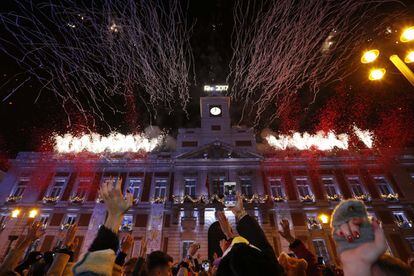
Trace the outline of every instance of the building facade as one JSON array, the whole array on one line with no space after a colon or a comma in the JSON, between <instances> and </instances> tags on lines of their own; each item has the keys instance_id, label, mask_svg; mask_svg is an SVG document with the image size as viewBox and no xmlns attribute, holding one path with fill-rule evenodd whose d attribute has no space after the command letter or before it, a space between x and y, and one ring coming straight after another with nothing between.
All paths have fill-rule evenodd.
<instances>
[{"instance_id":1,"label":"building facade","mask_svg":"<svg viewBox=\"0 0 414 276\"><path fill-rule=\"evenodd\" d=\"M39 210L37 218L43 222L46 234L31 247L44 251L49 250L59 243L64 229L77 221L79 228L77 235L80 241L76 254L85 252L95 236L99 225L103 224L105 217L104 207L97 194L100 183L110 178L122 178L122 189L133 193L134 205L124 216L120 234L131 233L135 241L130 253L132 257L138 254L142 239L148 239L149 250L164 250L177 260L181 258L190 243L200 242L202 258L210 257L215 249L208 242L208 230L215 221L214 211L233 205L237 190L246 196L245 207L250 214L256 217L277 253L288 250L288 244L278 235L279 223L282 219L289 219L295 236L303 241L319 256L323 257L326 262L339 263L326 219L341 198L357 198L366 201L370 215L379 218L384 224L390 253L405 260L414 252L414 188L414 154L408 153L400 156L392 165L385 168L376 156L363 154L346 154L311 157L295 154L290 155L282 154L265 155L258 153L254 131L248 128L231 126L229 97L209 96L200 99L201 128L179 129L175 152L154 152L146 156L138 156L127 154L102 158L86 154L77 156L27 152L19 153L0 184L0 257L4 256L24 227L31 210ZM226 211L233 223L231 212ZM12 213L18 209L21 213Z\"/></svg>"}]
</instances>

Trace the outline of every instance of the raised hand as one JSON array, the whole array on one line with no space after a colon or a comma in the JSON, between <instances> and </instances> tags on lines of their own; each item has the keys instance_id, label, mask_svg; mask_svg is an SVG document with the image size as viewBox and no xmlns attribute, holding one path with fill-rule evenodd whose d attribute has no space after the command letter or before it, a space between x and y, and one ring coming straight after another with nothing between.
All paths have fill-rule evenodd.
<instances>
[{"instance_id":1,"label":"raised hand","mask_svg":"<svg viewBox=\"0 0 414 276\"><path fill-rule=\"evenodd\" d=\"M16 247L20 248L21 247L25 247L39 238L44 234L44 232L42 228L42 223L38 221L37 222L33 222L32 224L28 226L27 234L28 235L24 236L23 235L18 238L16 245Z\"/></svg>"},{"instance_id":2,"label":"raised hand","mask_svg":"<svg viewBox=\"0 0 414 276\"><path fill-rule=\"evenodd\" d=\"M115 186L113 184L114 180L112 178L108 181L103 182L99 191L99 195L104 201L106 208L108 212L108 216L104 226L108 228L117 233L119 229L122 220L122 216L132 205L133 201L133 197L131 193L126 194L124 199L121 189L122 178L119 178Z\"/></svg>"},{"instance_id":3,"label":"raised hand","mask_svg":"<svg viewBox=\"0 0 414 276\"><path fill-rule=\"evenodd\" d=\"M292 243L295 239L291 234L290 230L289 221L285 219L282 219L281 223L280 221L281 228L282 226L282 231L278 231L281 236L290 243Z\"/></svg>"},{"instance_id":4,"label":"raised hand","mask_svg":"<svg viewBox=\"0 0 414 276\"><path fill-rule=\"evenodd\" d=\"M187 255L193 257L197 252L200 247L201 246L197 243L193 243L189 246L188 250Z\"/></svg>"},{"instance_id":5,"label":"raised hand","mask_svg":"<svg viewBox=\"0 0 414 276\"><path fill-rule=\"evenodd\" d=\"M134 241L131 235L127 234L122 240L121 243L121 252L127 254L132 246Z\"/></svg>"},{"instance_id":6,"label":"raised hand","mask_svg":"<svg viewBox=\"0 0 414 276\"><path fill-rule=\"evenodd\" d=\"M72 250L76 248L75 243L75 237L77 230L77 224L73 224L72 226L71 224L67 230L63 245L69 249Z\"/></svg>"},{"instance_id":7,"label":"raised hand","mask_svg":"<svg viewBox=\"0 0 414 276\"><path fill-rule=\"evenodd\" d=\"M147 247L147 241L146 239L142 239L141 242L140 250L139 255L139 257L144 258L146 257Z\"/></svg>"},{"instance_id":8,"label":"raised hand","mask_svg":"<svg viewBox=\"0 0 414 276\"><path fill-rule=\"evenodd\" d=\"M217 211L216 213L216 217L219 222L222 232L224 233L227 239L233 238L235 235L233 231L232 227L229 222L223 211Z\"/></svg>"}]
</instances>

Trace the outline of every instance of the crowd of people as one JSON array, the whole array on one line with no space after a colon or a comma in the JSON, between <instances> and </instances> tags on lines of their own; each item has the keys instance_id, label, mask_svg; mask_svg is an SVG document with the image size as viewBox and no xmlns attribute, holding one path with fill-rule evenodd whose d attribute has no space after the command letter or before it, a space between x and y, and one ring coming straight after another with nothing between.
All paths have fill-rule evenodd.
<instances>
[{"instance_id":1,"label":"crowd of people","mask_svg":"<svg viewBox=\"0 0 414 276\"><path fill-rule=\"evenodd\" d=\"M413 274L413 266L385 253L387 246L382 226L378 220L368 218L365 205L361 201L349 200L341 202L333 211L331 224L333 237L341 264L341 269L331 265L324 265L307 247L301 240L294 237L288 221L283 219L280 223L281 229L279 233L289 244L290 252L284 252L277 256L257 221L244 210L242 196L238 194L235 206L231 209L236 219L236 230L232 227L223 211L217 211L216 216L223 239L217 241L221 251L214 254L213 260L202 260L198 252L201 245L194 243L190 245L186 257L181 260L175 260L165 252L159 251L147 252L146 240L142 241L138 257L126 259L133 243L132 236L125 236L120 242L118 233L124 213L132 206L132 196L129 192L124 197L121 191L121 182L107 181L101 185L99 193L105 204L107 214L105 222L99 229L87 252L74 262L74 250L77 246L76 232L78 227L74 224L68 228L62 243L51 252L43 252L33 251L26 254L27 248L43 234L42 225L37 221L29 226L25 234L19 237L14 247L10 250L0 266L0 275L78 275L82 276L95 275L133 275L164 276L177 275L181 276L194 275L230 275L246 276L251 275L344 275L348 276L383 275L399 275L404 276Z\"/></svg>"}]
</instances>

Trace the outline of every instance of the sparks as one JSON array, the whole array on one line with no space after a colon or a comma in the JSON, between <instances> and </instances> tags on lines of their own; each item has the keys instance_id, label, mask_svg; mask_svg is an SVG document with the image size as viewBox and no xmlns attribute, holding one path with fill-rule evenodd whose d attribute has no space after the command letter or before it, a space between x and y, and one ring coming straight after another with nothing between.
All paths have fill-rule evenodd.
<instances>
[{"instance_id":1,"label":"sparks","mask_svg":"<svg viewBox=\"0 0 414 276\"><path fill-rule=\"evenodd\" d=\"M265 137L269 145L276 149L281 150L285 150L289 148L293 149L302 150L308 150L314 148L321 151L329 151L335 149L335 148L344 150L348 149L349 145L349 134L336 134L332 131L327 132L319 131L315 134L310 134L306 132L301 134L301 133L296 132L290 135L272 135L270 134ZM365 130L361 130L355 126L354 129L355 134L368 148L372 148L373 142L373 133L369 131Z\"/></svg>"},{"instance_id":2,"label":"sparks","mask_svg":"<svg viewBox=\"0 0 414 276\"><path fill-rule=\"evenodd\" d=\"M71 134L66 134L62 136L56 135L53 137L54 141L54 150L58 153L73 153L88 152L97 154L104 153L122 153L131 152L135 153L140 152L150 152L160 145L164 139L164 135L160 135L154 138L148 138L141 134L134 134L124 135L120 133L112 133L107 136L102 136L96 133L92 133L90 134L84 134L80 136L74 136Z\"/></svg>"}]
</instances>

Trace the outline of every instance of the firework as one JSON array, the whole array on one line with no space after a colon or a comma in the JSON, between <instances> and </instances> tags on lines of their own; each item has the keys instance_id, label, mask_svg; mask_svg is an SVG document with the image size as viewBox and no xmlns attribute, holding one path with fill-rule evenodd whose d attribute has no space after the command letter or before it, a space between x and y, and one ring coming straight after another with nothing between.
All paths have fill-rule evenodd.
<instances>
[{"instance_id":1,"label":"firework","mask_svg":"<svg viewBox=\"0 0 414 276\"><path fill-rule=\"evenodd\" d=\"M125 102L132 98L141 99L150 111L155 111L155 105L163 104L171 111L173 103L179 103L185 111L189 98L190 73L193 58L189 44L189 27L186 22L186 11L180 0L162 1L109 0L97 1L77 1L73 0L49 1L15 0L16 12L0 14L0 20L8 34L0 39L0 49L15 60L31 78L40 82L43 86L42 90L52 91L65 105L71 104L84 114L89 113L104 121L104 109L109 109L113 112L122 111L116 103L119 97Z\"/></svg>"},{"instance_id":2,"label":"firework","mask_svg":"<svg viewBox=\"0 0 414 276\"><path fill-rule=\"evenodd\" d=\"M232 45L234 52L230 65L230 73L227 81L232 84L230 94L234 98L244 102L244 111L253 115L256 125L261 122L268 123L281 116L290 105L293 97L301 89L309 90L314 97L322 86L326 86L337 80L341 80L358 68L359 62L359 51L369 43L370 38L380 35L397 15L390 12L382 13L378 8L385 3L396 2L392 0L362 0L358 1L350 0L333 1L327 0L301 1L282 0L278 1L263 1L236 1L234 12L235 25L233 33Z\"/></svg>"},{"instance_id":3,"label":"firework","mask_svg":"<svg viewBox=\"0 0 414 276\"><path fill-rule=\"evenodd\" d=\"M103 136L96 133L92 133L90 134L85 134L78 136L74 136L71 134L66 134L62 136L56 134L53 138L55 143L54 148L55 152L63 154L87 152L96 154L107 153L113 154L116 153L124 153L129 152L133 153L146 152L152 152L156 147L160 146L165 137L161 135L154 138L147 137L142 134L136 134L124 135L120 133L112 133L107 136Z\"/></svg>"}]
</instances>

